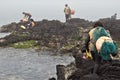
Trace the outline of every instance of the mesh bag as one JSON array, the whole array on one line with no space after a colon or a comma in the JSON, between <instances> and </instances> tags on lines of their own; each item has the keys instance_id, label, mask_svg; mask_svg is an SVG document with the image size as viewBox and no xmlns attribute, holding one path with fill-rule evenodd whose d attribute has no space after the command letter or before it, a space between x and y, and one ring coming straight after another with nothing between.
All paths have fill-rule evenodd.
<instances>
[{"instance_id":1,"label":"mesh bag","mask_svg":"<svg viewBox=\"0 0 120 80\"><path fill-rule=\"evenodd\" d=\"M115 55L118 53L118 49L116 43L115 42L111 42L105 41L102 45L100 53L100 57L101 56L103 60L110 60L111 59L110 54Z\"/></svg>"}]
</instances>

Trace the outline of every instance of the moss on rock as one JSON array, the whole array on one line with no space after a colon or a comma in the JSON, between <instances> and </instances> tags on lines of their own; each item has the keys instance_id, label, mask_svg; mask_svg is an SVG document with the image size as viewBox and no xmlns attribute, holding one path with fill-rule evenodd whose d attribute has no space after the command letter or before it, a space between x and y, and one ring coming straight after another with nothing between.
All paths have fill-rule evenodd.
<instances>
[{"instance_id":1,"label":"moss on rock","mask_svg":"<svg viewBox=\"0 0 120 80\"><path fill-rule=\"evenodd\" d=\"M31 40L27 41L19 42L12 44L10 44L11 47L18 48L34 48L36 46L37 42L34 40Z\"/></svg>"}]
</instances>

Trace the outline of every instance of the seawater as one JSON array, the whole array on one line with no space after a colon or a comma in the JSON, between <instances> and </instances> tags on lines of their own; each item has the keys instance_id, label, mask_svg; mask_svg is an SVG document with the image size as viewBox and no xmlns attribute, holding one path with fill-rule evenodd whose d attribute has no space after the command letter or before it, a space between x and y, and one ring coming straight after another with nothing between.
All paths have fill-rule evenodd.
<instances>
[{"instance_id":1,"label":"seawater","mask_svg":"<svg viewBox=\"0 0 120 80\"><path fill-rule=\"evenodd\" d=\"M73 57L67 56L51 55L53 54L52 52L44 51L37 52L33 49L16 49L12 48L8 47L10 48L0 48L0 80L48 80L48 78L54 76L52 77L56 77L56 65L58 64L62 64L66 65L73 61L74 61ZM4 34L4 37L5 35L3 32L2 35L0 32L0 37Z\"/></svg>"}]
</instances>

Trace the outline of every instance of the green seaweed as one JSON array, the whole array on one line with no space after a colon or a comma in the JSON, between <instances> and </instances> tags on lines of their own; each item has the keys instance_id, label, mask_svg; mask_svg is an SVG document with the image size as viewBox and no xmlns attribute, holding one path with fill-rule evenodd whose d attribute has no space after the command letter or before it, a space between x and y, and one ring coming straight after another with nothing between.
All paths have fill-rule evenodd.
<instances>
[{"instance_id":1,"label":"green seaweed","mask_svg":"<svg viewBox=\"0 0 120 80\"><path fill-rule=\"evenodd\" d=\"M37 42L34 40L31 40L27 41L19 42L12 44L10 44L11 47L18 48L34 48L36 46Z\"/></svg>"}]
</instances>

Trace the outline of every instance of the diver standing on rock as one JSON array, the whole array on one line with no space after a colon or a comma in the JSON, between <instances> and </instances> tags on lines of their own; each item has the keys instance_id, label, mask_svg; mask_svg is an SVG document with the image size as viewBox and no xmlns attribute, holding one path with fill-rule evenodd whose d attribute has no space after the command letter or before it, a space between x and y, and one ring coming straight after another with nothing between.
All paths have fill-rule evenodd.
<instances>
[{"instance_id":1,"label":"diver standing on rock","mask_svg":"<svg viewBox=\"0 0 120 80\"><path fill-rule=\"evenodd\" d=\"M66 22L71 19L71 10L69 6L67 5L69 4L65 4L64 12L65 14Z\"/></svg>"}]
</instances>

